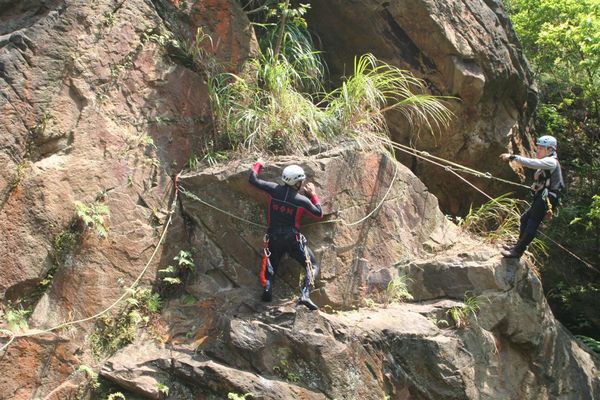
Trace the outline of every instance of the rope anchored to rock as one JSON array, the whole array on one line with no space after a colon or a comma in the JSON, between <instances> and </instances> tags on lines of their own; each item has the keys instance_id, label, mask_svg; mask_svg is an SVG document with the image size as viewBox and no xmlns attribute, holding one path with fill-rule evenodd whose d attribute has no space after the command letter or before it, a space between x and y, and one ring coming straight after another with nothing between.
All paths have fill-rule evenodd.
<instances>
[{"instance_id":1,"label":"rope anchored to rock","mask_svg":"<svg viewBox=\"0 0 600 400\"><path fill-rule=\"evenodd\" d=\"M0 335L8 336L8 340L0 349L0 353L7 349L17 338L30 337L47 333L97 319L107 313L125 299L137 285L147 271L152 261L156 255L165 238L173 216L177 204L179 189L179 174L175 177L174 190L174 197L168 214L169 216L162 233L156 246L149 259L142 270L133 282L123 293L119 298L103 310L89 317L71 321L67 321L47 329L30 331L22 334L17 334L9 330L0 329Z\"/></svg>"}]
</instances>

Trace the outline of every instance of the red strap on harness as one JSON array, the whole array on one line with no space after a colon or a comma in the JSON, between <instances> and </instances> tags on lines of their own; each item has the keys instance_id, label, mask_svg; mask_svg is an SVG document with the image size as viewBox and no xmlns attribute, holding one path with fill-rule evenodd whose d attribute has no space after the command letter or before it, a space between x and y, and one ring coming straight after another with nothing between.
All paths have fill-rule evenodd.
<instances>
[{"instance_id":1,"label":"red strap on harness","mask_svg":"<svg viewBox=\"0 0 600 400\"><path fill-rule=\"evenodd\" d=\"M266 289L267 287L266 271L267 269L268 258L265 254L262 259L261 267L260 272L260 281L262 286Z\"/></svg>"},{"instance_id":2,"label":"red strap on harness","mask_svg":"<svg viewBox=\"0 0 600 400\"><path fill-rule=\"evenodd\" d=\"M269 235L265 234L263 242L263 256L259 275L260 281L264 289L268 288L267 287L267 277L266 279L267 265L268 267L270 253L268 248L269 244L268 236Z\"/></svg>"}]
</instances>

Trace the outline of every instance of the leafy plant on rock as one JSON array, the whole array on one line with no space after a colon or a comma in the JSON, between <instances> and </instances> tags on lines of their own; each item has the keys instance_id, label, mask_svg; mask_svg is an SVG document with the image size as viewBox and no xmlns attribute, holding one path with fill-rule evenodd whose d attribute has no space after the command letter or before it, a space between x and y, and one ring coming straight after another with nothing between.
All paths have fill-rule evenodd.
<instances>
[{"instance_id":1,"label":"leafy plant on rock","mask_svg":"<svg viewBox=\"0 0 600 400\"><path fill-rule=\"evenodd\" d=\"M387 302L402 302L407 300L411 300L414 298L408 290L407 281L408 278L404 275L402 276L398 276L392 279L388 284L386 288L385 296Z\"/></svg>"},{"instance_id":2,"label":"leafy plant on rock","mask_svg":"<svg viewBox=\"0 0 600 400\"><path fill-rule=\"evenodd\" d=\"M460 329L461 328L466 327L469 323L469 317L472 315L475 319L477 318L476 314L480 307L479 306L478 301L476 297L466 293L464 299L464 304L461 306L455 306L450 308L447 313L454 322L456 327Z\"/></svg>"},{"instance_id":3,"label":"leafy plant on rock","mask_svg":"<svg viewBox=\"0 0 600 400\"><path fill-rule=\"evenodd\" d=\"M162 281L170 285L176 285L181 284L181 276L182 272L188 271L192 271L195 269L195 265L193 261L192 254L190 251L181 250L173 259L176 263L176 266L169 265L165 268L157 270L158 272L164 275Z\"/></svg>"},{"instance_id":4,"label":"leafy plant on rock","mask_svg":"<svg viewBox=\"0 0 600 400\"><path fill-rule=\"evenodd\" d=\"M229 392L228 395L228 400L245 400L250 396L254 396L252 393L240 394L233 392Z\"/></svg>"},{"instance_id":5,"label":"leafy plant on rock","mask_svg":"<svg viewBox=\"0 0 600 400\"><path fill-rule=\"evenodd\" d=\"M9 328L13 331L24 331L29 328L27 320L31 314L33 310L23 308L20 303L14 304L9 301L5 307L3 312L2 317L7 323Z\"/></svg>"},{"instance_id":6,"label":"leafy plant on rock","mask_svg":"<svg viewBox=\"0 0 600 400\"><path fill-rule=\"evenodd\" d=\"M142 322L146 325L149 321L149 314L160 311L160 299L156 293L152 293L149 289L136 288L130 290L131 295L127 300L127 305L114 315L105 314L101 316L97 323L95 332L90 335L89 342L93 353L97 358L101 358L104 354L112 354L124 346L133 342L136 336L138 328Z\"/></svg>"},{"instance_id":7,"label":"leafy plant on rock","mask_svg":"<svg viewBox=\"0 0 600 400\"><path fill-rule=\"evenodd\" d=\"M104 203L97 201L90 204L85 204L76 200L75 204L77 217L81 219L85 227L93 230L100 238L106 238L108 234L107 218L109 217L110 213L109 207Z\"/></svg>"}]
</instances>

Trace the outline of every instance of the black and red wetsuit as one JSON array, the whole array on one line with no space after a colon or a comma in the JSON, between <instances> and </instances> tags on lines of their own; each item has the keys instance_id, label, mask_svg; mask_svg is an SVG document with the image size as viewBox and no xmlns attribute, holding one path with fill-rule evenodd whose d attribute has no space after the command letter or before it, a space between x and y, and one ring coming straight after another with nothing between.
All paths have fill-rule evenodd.
<instances>
[{"instance_id":1,"label":"black and red wetsuit","mask_svg":"<svg viewBox=\"0 0 600 400\"><path fill-rule=\"evenodd\" d=\"M261 280L266 290L271 290L273 277L277 270L279 263L285 252L306 268L305 282L302 290L307 292L310 288L310 272L306 260L307 253L313 267L315 277L318 269L314 254L306 245L306 241L300 233L300 222L302 215L306 212L310 216L320 219L323 215L318 196L314 193L310 199L296 191L293 187L262 180L258 178L262 164L258 162L254 164L248 180L252 185L267 193L269 197L268 216L268 248L270 253L269 261L273 269L272 273L267 270L261 272Z\"/></svg>"}]
</instances>

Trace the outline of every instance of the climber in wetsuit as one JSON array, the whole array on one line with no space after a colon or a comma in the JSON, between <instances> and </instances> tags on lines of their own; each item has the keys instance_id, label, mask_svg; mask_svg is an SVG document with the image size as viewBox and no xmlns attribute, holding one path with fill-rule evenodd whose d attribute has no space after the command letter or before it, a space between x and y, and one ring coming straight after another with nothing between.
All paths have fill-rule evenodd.
<instances>
[{"instance_id":1,"label":"climber in wetsuit","mask_svg":"<svg viewBox=\"0 0 600 400\"><path fill-rule=\"evenodd\" d=\"M263 301L271 301L273 280L282 256L286 253L305 267L305 277L298 303L303 305L312 310L319 308L309 297L310 288L319 270L313 251L308 248L305 237L300 233L300 219L304 212L316 218L321 218L323 214L313 183L304 184L304 195L299 193L307 176L299 165L289 165L283 171L282 175L283 185L259 179L258 175L263 165L259 160L252 168L249 179L251 184L269 195L268 218L268 229L265 238L265 258L261 272L261 282L264 288L262 296Z\"/></svg>"}]
</instances>

